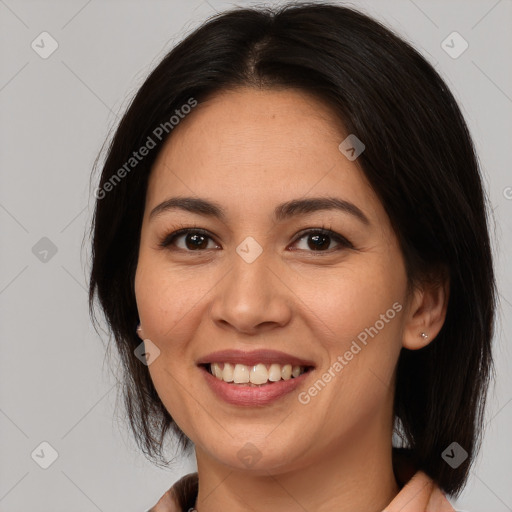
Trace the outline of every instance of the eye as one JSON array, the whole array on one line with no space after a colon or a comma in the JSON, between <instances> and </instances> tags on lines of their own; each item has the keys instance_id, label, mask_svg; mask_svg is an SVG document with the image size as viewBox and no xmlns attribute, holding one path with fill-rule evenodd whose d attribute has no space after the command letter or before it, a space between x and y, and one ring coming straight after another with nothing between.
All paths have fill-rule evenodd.
<instances>
[{"instance_id":1,"label":"eye","mask_svg":"<svg viewBox=\"0 0 512 512\"><path fill-rule=\"evenodd\" d=\"M207 231L199 228L183 228L168 234L163 239L159 244L161 247L168 248L171 246L176 246L176 241L181 238L183 238L183 245L176 248L186 251L198 251L215 248L216 247L208 247L208 240L213 240L210 236Z\"/></svg>"},{"instance_id":2,"label":"eye","mask_svg":"<svg viewBox=\"0 0 512 512\"><path fill-rule=\"evenodd\" d=\"M194 227L190 227L177 230L166 235L159 244L160 247L181 250L189 252L206 250L220 248L206 230ZM353 244L347 239L338 233L323 227L313 229L303 230L298 236L293 244L306 240L306 248L293 249L309 252L327 252L331 253L345 248L354 249ZM332 250L331 243L335 242L339 247ZM182 239L181 246L176 242ZM213 242L213 247L208 245L210 241Z\"/></svg>"},{"instance_id":3,"label":"eye","mask_svg":"<svg viewBox=\"0 0 512 512\"><path fill-rule=\"evenodd\" d=\"M305 239L306 243L304 244L306 248L300 248L297 250L305 250L311 252L328 252L330 253L341 249L340 248L332 250L331 245L333 241L343 248L355 249L354 248L353 244L347 239L341 235L329 229L321 228L322 229L315 228L317 229L311 229L301 232L295 243L299 242Z\"/></svg>"}]
</instances>

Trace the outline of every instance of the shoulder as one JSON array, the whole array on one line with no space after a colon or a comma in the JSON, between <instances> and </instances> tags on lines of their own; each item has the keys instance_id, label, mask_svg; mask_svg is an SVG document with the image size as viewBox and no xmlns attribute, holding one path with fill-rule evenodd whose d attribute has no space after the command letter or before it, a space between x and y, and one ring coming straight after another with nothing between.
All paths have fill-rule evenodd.
<instances>
[{"instance_id":1,"label":"shoulder","mask_svg":"<svg viewBox=\"0 0 512 512\"><path fill-rule=\"evenodd\" d=\"M175 499L172 495L170 488L159 500L156 505L144 512L180 512L179 505Z\"/></svg>"},{"instance_id":2,"label":"shoulder","mask_svg":"<svg viewBox=\"0 0 512 512\"><path fill-rule=\"evenodd\" d=\"M197 473L191 473L186 475L173 484L160 499L156 505L146 511L147 512L187 512L194 508L195 502L197 497L198 483L198 478Z\"/></svg>"},{"instance_id":3,"label":"shoulder","mask_svg":"<svg viewBox=\"0 0 512 512\"><path fill-rule=\"evenodd\" d=\"M385 512L455 512L455 510L451 505L439 487L423 471L417 471L402 488L389 505L385 508Z\"/></svg>"}]
</instances>

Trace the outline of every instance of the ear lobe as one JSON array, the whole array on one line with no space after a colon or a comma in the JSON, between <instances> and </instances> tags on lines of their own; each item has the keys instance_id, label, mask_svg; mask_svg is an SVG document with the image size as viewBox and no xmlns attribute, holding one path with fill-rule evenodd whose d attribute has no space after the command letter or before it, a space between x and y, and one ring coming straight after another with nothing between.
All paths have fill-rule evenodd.
<instances>
[{"instance_id":1,"label":"ear lobe","mask_svg":"<svg viewBox=\"0 0 512 512\"><path fill-rule=\"evenodd\" d=\"M449 297L449 282L447 278L445 281L425 284L421 289L415 289L411 301L406 322L403 333L403 347L412 350L417 350L424 347L434 340L440 331L445 321Z\"/></svg>"},{"instance_id":2,"label":"ear lobe","mask_svg":"<svg viewBox=\"0 0 512 512\"><path fill-rule=\"evenodd\" d=\"M136 330L136 332L140 339L144 340L144 337L142 332L142 328L140 323L138 323Z\"/></svg>"}]
</instances>

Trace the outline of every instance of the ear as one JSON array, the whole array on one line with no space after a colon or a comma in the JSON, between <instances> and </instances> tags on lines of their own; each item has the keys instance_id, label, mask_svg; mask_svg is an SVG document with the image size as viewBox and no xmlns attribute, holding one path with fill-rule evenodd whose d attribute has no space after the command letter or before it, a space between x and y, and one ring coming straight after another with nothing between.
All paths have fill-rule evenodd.
<instances>
[{"instance_id":1,"label":"ear","mask_svg":"<svg viewBox=\"0 0 512 512\"><path fill-rule=\"evenodd\" d=\"M144 340L144 337L142 327L140 323L137 325L136 332L137 334L141 340Z\"/></svg>"},{"instance_id":2,"label":"ear","mask_svg":"<svg viewBox=\"0 0 512 512\"><path fill-rule=\"evenodd\" d=\"M434 340L440 331L445 321L449 295L449 280L446 276L445 278L427 282L414 289L407 312L403 334L403 347L412 350L417 350L424 347Z\"/></svg>"}]
</instances>

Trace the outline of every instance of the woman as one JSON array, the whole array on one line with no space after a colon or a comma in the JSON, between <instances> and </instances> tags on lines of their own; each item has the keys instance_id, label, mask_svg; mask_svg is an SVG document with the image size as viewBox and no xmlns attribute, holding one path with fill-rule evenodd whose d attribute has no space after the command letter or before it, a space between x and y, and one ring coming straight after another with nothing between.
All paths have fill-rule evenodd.
<instances>
[{"instance_id":1,"label":"woman","mask_svg":"<svg viewBox=\"0 0 512 512\"><path fill-rule=\"evenodd\" d=\"M194 446L198 471L175 483L151 510L156 512L265 510L445 512L453 509L444 494L455 496L462 490L479 445L486 391L492 366L491 347L495 306L495 285L486 214L486 200L471 139L457 103L437 73L414 49L376 21L347 7L315 3L271 9L238 9L215 16L174 48L147 78L125 114L111 142L96 194L90 297L91 310L97 295L123 360L125 372L125 400L131 426L142 451L158 464L166 464L164 453L166 434L174 431L184 449Z\"/></svg>"}]
</instances>

